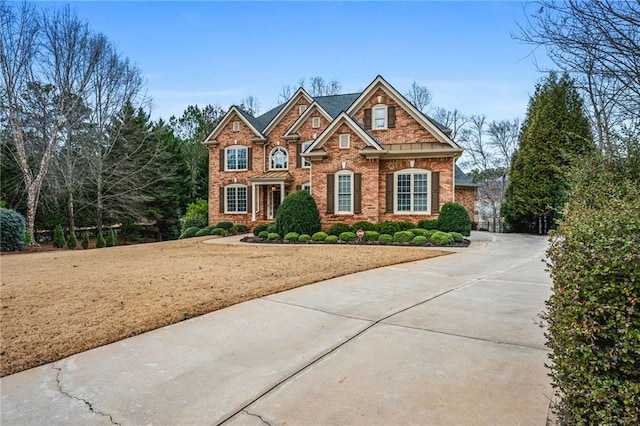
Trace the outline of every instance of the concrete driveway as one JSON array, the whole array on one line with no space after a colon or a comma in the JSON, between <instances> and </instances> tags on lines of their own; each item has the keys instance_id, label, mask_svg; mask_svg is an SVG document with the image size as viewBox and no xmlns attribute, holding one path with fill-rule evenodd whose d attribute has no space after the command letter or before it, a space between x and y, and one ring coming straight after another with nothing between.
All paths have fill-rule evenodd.
<instances>
[{"instance_id":1,"label":"concrete driveway","mask_svg":"<svg viewBox=\"0 0 640 426\"><path fill-rule=\"evenodd\" d=\"M472 245L451 255L363 272L257 299L0 379L1 425L105 424L138 425L144 424L315 425L545 425L552 391L544 364L548 358L539 316L550 293L551 281L541 260L548 243L544 237L474 233Z\"/></svg>"}]
</instances>

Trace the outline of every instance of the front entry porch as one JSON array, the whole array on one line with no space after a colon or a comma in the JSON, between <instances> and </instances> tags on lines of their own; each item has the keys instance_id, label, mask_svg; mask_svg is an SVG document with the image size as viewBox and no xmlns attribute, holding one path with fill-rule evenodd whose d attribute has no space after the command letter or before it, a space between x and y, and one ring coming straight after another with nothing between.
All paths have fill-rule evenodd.
<instances>
[{"instance_id":1,"label":"front entry porch","mask_svg":"<svg viewBox=\"0 0 640 426\"><path fill-rule=\"evenodd\" d=\"M251 222L262 221L271 221L275 219L278 208L284 199L287 193L287 189L293 182L293 177L287 172L267 172L249 179L252 183L251 188L252 205L251 218Z\"/></svg>"}]
</instances>

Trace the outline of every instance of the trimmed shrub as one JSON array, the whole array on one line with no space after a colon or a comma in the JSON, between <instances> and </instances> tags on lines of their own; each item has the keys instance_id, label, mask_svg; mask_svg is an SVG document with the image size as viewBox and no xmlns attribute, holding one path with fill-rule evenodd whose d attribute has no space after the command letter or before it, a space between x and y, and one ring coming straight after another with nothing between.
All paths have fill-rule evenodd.
<instances>
[{"instance_id":1,"label":"trimmed shrub","mask_svg":"<svg viewBox=\"0 0 640 426\"><path fill-rule=\"evenodd\" d=\"M411 244L415 246L420 246L425 245L428 241L426 237L421 235L418 235L411 240Z\"/></svg>"},{"instance_id":2,"label":"trimmed shrub","mask_svg":"<svg viewBox=\"0 0 640 426\"><path fill-rule=\"evenodd\" d=\"M378 239L378 243L381 245L386 245L390 244L393 240L393 239L392 235L388 234L380 234Z\"/></svg>"},{"instance_id":3,"label":"trimmed shrub","mask_svg":"<svg viewBox=\"0 0 640 426\"><path fill-rule=\"evenodd\" d=\"M300 235L298 233L294 232L288 232L284 237L285 240L290 241L297 241Z\"/></svg>"},{"instance_id":4,"label":"trimmed shrub","mask_svg":"<svg viewBox=\"0 0 640 426\"><path fill-rule=\"evenodd\" d=\"M298 241L303 242L307 242L311 240L311 236L307 234L303 234L298 237Z\"/></svg>"},{"instance_id":5,"label":"trimmed shrub","mask_svg":"<svg viewBox=\"0 0 640 426\"><path fill-rule=\"evenodd\" d=\"M272 224L268 224L266 230L268 233L272 233L276 232L277 228L275 223L270 223Z\"/></svg>"},{"instance_id":6,"label":"trimmed shrub","mask_svg":"<svg viewBox=\"0 0 640 426\"><path fill-rule=\"evenodd\" d=\"M215 228L221 228L225 230L229 230L230 229L234 226L232 222L227 221L223 221L218 223L215 225Z\"/></svg>"},{"instance_id":7,"label":"trimmed shrub","mask_svg":"<svg viewBox=\"0 0 640 426\"><path fill-rule=\"evenodd\" d=\"M113 228L110 228L106 239L106 243L107 247L113 247L117 245L117 237L115 232Z\"/></svg>"},{"instance_id":8,"label":"trimmed shrub","mask_svg":"<svg viewBox=\"0 0 640 426\"><path fill-rule=\"evenodd\" d=\"M416 227L417 226L413 223L409 221L400 221L402 222L397 222L399 223L400 231L407 231Z\"/></svg>"},{"instance_id":9,"label":"trimmed shrub","mask_svg":"<svg viewBox=\"0 0 640 426\"><path fill-rule=\"evenodd\" d=\"M70 249L75 249L77 246L77 239L74 232L71 232L67 241L67 247Z\"/></svg>"},{"instance_id":10,"label":"trimmed shrub","mask_svg":"<svg viewBox=\"0 0 640 426\"><path fill-rule=\"evenodd\" d=\"M239 234L243 234L248 232L248 226L247 226L243 224L236 224L229 228L229 232L232 233Z\"/></svg>"},{"instance_id":11,"label":"trimmed shrub","mask_svg":"<svg viewBox=\"0 0 640 426\"><path fill-rule=\"evenodd\" d=\"M457 232L465 236L469 236L471 229L471 221L468 213L465 207L458 203L446 202L442 208L439 214L437 225L437 229L444 232Z\"/></svg>"},{"instance_id":12,"label":"trimmed shrub","mask_svg":"<svg viewBox=\"0 0 640 426\"><path fill-rule=\"evenodd\" d=\"M462 234L455 232L451 232L450 234L452 235L454 242L461 242L464 240L464 236Z\"/></svg>"},{"instance_id":13,"label":"trimmed shrub","mask_svg":"<svg viewBox=\"0 0 640 426\"><path fill-rule=\"evenodd\" d=\"M17 211L0 207L0 251L4 252L21 250L25 244L25 218Z\"/></svg>"},{"instance_id":14,"label":"trimmed shrub","mask_svg":"<svg viewBox=\"0 0 640 426\"><path fill-rule=\"evenodd\" d=\"M262 231L266 231L268 226L268 224L258 224L260 225L256 225L253 229L253 232L254 236L259 236Z\"/></svg>"},{"instance_id":15,"label":"trimmed shrub","mask_svg":"<svg viewBox=\"0 0 640 426\"><path fill-rule=\"evenodd\" d=\"M427 230L423 235L428 239L430 239L432 235L436 233L437 232L441 232L437 230Z\"/></svg>"},{"instance_id":16,"label":"trimmed shrub","mask_svg":"<svg viewBox=\"0 0 640 426\"><path fill-rule=\"evenodd\" d=\"M87 232L84 232L83 234L82 241L81 245L83 249L88 249L90 240L89 241L89 236Z\"/></svg>"},{"instance_id":17,"label":"trimmed shrub","mask_svg":"<svg viewBox=\"0 0 640 426\"><path fill-rule=\"evenodd\" d=\"M423 220L419 220L417 224L418 228L421 228L427 230L438 230L437 225L438 227L438 220L436 219L425 219Z\"/></svg>"},{"instance_id":18,"label":"trimmed shrub","mask_svg":"<svg viewBox=\"0 0 640 426\"><path fill-rule=\"evenodd\" d=\"M328 235L324 242L328 244L336 244L338 240L338 236L334 235Z\"/></svg>"},{"instance_id":19,"label":"trimmed shrub","mask_svg":"<svg viewBox=\"0 0 640 426\"><path fill-rule=\"evenodd\" d=\"M64 247L66 243L62 227L59 223L54 229L53 238L53 247L58 248L62 248Z\"/></svg>"},{"instance_id":20,"label":"trimmed shrub","mask_svg":"<svg viewBox=\"0 0 640 426\"><path fill-rule=\"evenodd\" d=\"M412 232L408 231L400 231L393 234L393 242L399 242L403 243L406 242L410 242L414 238L414 234Z\"/></svg>"},{"instance_id":21,"label":"trimmed shrub","mask_svg":"<svg viewBox=\"0 0 640 426\"><path fill-rule=\"evenodd\" d=\"M224 236L228 233L222 228L217 228L213 227L209 232L209 235Z\"/></svg>"},{"instance_id":22,"label":"trimmed shrub","mask_svg":"<svg viewBox=\"0 0 640 426\"><path fill-rule=\"evenodd\" d=\"M427 231L425 229L417 228L413 228L409 230L409 231L415 235L413 236L426 236Z\"/></svg>"},{"instance_id":23,"label":"trimmed shrub","mask_svg":"<svg viewBox=\"0 0 640 426\"><path fill-rule=\"evenodd\" d=\"M271 240L276 240L280 239L280 235L278 233L272 232L273 233L268 233L268 239Z\"/></svg>"},{"instance_id":24,"label":"trimmed shrub","mask_svg":"<svg viewBox=\"0 0 640 426\"><path fill-rule=\"evenodd\" d=\"M367 221L359 221L352 225L352 227L351 227L354 232L358 230L359 229L361 229L366 232L367 231L376 231L378 230L376 225L371 223Z\"/></svg>"},{"instance_id":25,"label":"trimmed shrub","mask_svg":"<svg viewBox=\"0 0 640 426\"><path fill-rule=\"evenodd\" d=\"M379 232L375 231L365 231L364 233L363 240L366 241L378 241L379 236L380 236Z\"/></svg>"},{"instance_id":26,"label":"trimmed shrub","mask_svg":"<svg viewBox=\"0 0 640 426\"><path fill-rule=\"evenodd\" d=\"M208 225L208 204L206 200L199 198L193 203L190 203L187 207L186 213L182 221L182 229L183 233L187 228L196 227L200 229Z\"/></svg>"},{"instance_id":27,"label":"trimmed shrub","mask_svg":"<svg viewBox=\"0 0 640 426\"><path fill-rule=\"evenodd\" d=\"M185 230L180 237L180 239L195 237L197 233L199 230L199 228L195 227L190 227Z\"/></svg>"},{"instance_id":28,"label":"trimmed shrub","mask_svg":"<svg viewBox=\"0 0 640 426\"><path fill-rule=\"evenodd\" d=\"M276 231L282 235L287 234L291 232L311 234L320 231L321 227L321 221L319 212L314 198L306 190L299 190L287 195L278 209L276 219Z\"/></svg>"},{"instance_id":29,"label":"trimmed shrub","mask_svg":"<svg viewBox=\"0 0 640 426\"><path fill-rule=\"evenodd\" d=\"M347 242L351 242L356 240L357 238L356 234L353 232L349 232L351 231L347 232L342 232L339 236L339 240Z\"/></svg>"},{"instance_id":30,"label":"trimmed shrub","mask_svg":"<svg viewBox=\"0 0 640 426\"><path fill-rule=\"evenodd\" d=\"M205 236L209 236L210 234L211 229L208 227L201 229L194 235L197 237Z\"/></svg>"},{"instance_id":31,"label":"trimmed shrub","mask_svg":"<svg viewBox=\"0 0 640 426\"><path fill-rule=\"evenodd\" d=\"M104 237L102 233L100 231L97 235L96 247L99 248L103 248L106 246L106 242ZM197 231L197 228L196 229Z\"/></svg>"},{"instance_id":32,"label":"trimmed shrub","mask_svg":"<svg viewBox=\"0 0 640 426\"><path fill-rule=\"evenodd\" d=\"M447 245L453 243L453 238L451 234L440 231L436 231L430 238L429 240L432 244L441 246L443 245Z\"/></svg>"},{"instance_id":33,"label":"trimmed shrub","mask_svg":"<svg viewBox=\"0 0 640 426\"><path fill-rule=\"evenodd\" d=\"M265 230L259 233L259 237L262 238L267 239L269 236L269 232Z\"/></svg>"},{"instance_id":34,"label":"trimmed shrub","mask_svg":"<svg viewBox=\"0 0 640 426\"><path fill-rule=\"evenodd\" d=\"M328 235L327 233L321 231L314 233L311 237L313 241L325 241Z\"/></svg>"},{"instance_id":35,"label":"trimmed shrub","mask_svg":"<svg viewBox=\"0 0 640 426\"><path fill-rule=\"evenodd\" d=\"M378 232L380 232L380 234L387 234L392 235L396 233L397 232L401 231L399 222L388 220L389 221L384 221L378 224Z\"/></svg>"},{"instance_id":36,"label":"trimmed shrub","mask_svg":"<svg viewBox=\"0 0 640 426\"><path fill-rule=\"evenodd\" d=\"M334 224L330 227L330 228L328 232L329 235L333 235L338 236L342 233L345 232L351 232L353 231L352 227L344 223L339 222Z\"/></svg>"}]
</instances>

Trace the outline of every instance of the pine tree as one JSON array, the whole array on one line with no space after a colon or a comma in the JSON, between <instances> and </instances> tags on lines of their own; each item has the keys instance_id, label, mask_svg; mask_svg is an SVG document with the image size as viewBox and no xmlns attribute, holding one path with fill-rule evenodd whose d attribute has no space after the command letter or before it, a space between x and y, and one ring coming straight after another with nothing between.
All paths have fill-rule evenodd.
<instances>
[{"instance_id":1,"label":"pine tree","mask_svg":"<svg viewBox=\"0 0 640 426\"><path fill-rule=\"evenodd\" d=\"M519 145L512 163L502 214L513 232L538 232L545 233L553 224L564 204L564 195L567 184L567 173L570 166L579 160L580 156L592 152L595 148L588 118L585 113L582 99L578 93L571 78L566 74L559 78L552 72L542 83L537 85L535 93L530 100L520 136Z\"/></svg>"},{"instance_id":2,"label":"pine tree","mask_svg":"<svg viewBox=\"0 0 640 426\"><path fill-rule=\"evenodd\" d=\"M75 249L77 246L77 239L75 235L75 232L71 232L67 241L67 247L70 249Z\"/></svg>"},{"instance_id":3,"label":"pine tree","mask_svg":"<svg viewBox=\"0 0 640 426\"><path fill-rule=\"evenodd\" d=\"M65 246L66 242L64 236L63 230L61 225L58 224L55 228L54 230L53 241L53 246L56 248L62 248Z\"/></svg>"},{"instance_id":4,"label":"pine tree","mask_svg":"<svg viewBox=\"0 0 640 426\"><path fill-rule=\"evenodd\" d=\"M104 237L101 232L98 232L97 237L96 247L98 248L102 248L106 246L106 242Z\"/></svg>"},{"instance_id":5,"label":"pine tree","mask_svg":"<svg viewBox=\"0 0 640 426\"><path fill-rule=\"evenodd\" d=\"M89 245L89 237L87 232L85 232L84 231L81 245L83 249L88 249Z\"/></svg>"}]
</instances>

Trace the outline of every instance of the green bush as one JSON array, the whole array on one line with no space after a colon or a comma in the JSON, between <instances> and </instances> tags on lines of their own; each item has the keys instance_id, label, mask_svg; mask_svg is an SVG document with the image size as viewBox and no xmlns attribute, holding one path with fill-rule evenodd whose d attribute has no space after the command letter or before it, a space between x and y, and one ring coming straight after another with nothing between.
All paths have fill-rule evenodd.
<instances>
[{"instance_id":1,"label":"green bush","mask_svg":"<svg viewBox=\"0 0 640 426\"><path fill-rule=\"evenodd\" d=\"M379 236L380 236L379 232L375 231L365 231L364 233L363 240L366 241L378 241Z\"/></svg>"},{"instance_id":2,"label":"green bush","mask_svg":"<svg viewBox=\"0 0 640 426\"><path fill-rule=\"evenodd\" d=\"M101 232L98 232L97 235L96 247L99 248L103 248L106 246L106 242L104 237Z\"/></svg>"},{"instance_id":3,"label":"green bush","mask_svg":"<svg viewBox=\"0 0 640 426\"><path fill-rule=\"evenodd\" d=\"M30 244L32 237L28 230L25 227L24 234L24 246L26 246Z\"/></svg>"},{"instance_id":4,"label":"green bush","mask_svg":"<svg viewBox=\"0 0 640 426\"><path fill-rule=\"evenodd\" d=\"M438 220L436 219L426 219L424 220L419 220L417 224L418 228L424 229L427 230L438 230L437 225L438 227Z\"/></svg>"},{"instance_id":5,"label":"green bush","mask_svg":"<svg viewBox=\"0 0 640 426\"><path fill-rule=\"evenodd\" d=\"M17 211L0 207L0 249L2 252L15 251L22 249L25 244L25 218Z\"/></svg>"},{"instance_id":6,"label":"green bush","mask_svg":"<svg viewBox=\"0 0 640 426\"><path fill-rule=\"evenodd\" d=\"M188 228L195 227L200 229L208 225L208 204L206 200L199 198L193 203L191 203L187 206L187 210L182 222L183 222L182 228L183 232Z\"/></svg>"},{"instance_id":7,"label":"green bush","mask_svg":"<svg viewBox=\"0 0 640 426\"><path fill-rule=\"evenodd\" d=\"M185 230L180 237L180 239L195 237L197 233L199 230L199 228L195 227L190 227Z\"/></svg>"},{"instance_id":8,"label":"green bush","mask_svg":"<svg viewBox=\"0 0 640 426\"><path fill-rule=\"evenodd\" d=\"M564 217L551 239L551 245L548 251L553 288L544 317L548 325L547 346L551 350L550 363L552 381L560 403L556 408L559 424L604 425L640 424L640 213L640 185L638 175L630 179L626 169L617 171L610 162L602 160L585 164L572 175L574 182L564 209Z\"/></svg>"},{"instance_id":9,"label":"green bush","mask_svg":"<svg viewBox=\"0 0 640 426\"><path fill-rule=\"evenodd\" d=\"M300 235L298 233L294 232L288 232L284 237L285 240L290 241L297 241Z\"/></svg>"},{"instance_id":10,"label":"green bush","mask_svg":"<svg viewBox=\"0 0 640 426\"><path fill-rule=\"evenodd\" d=\"M411 240L411 244L415 246L420 246L425 245L428 241L426 237L421 235L418 235Z\"/></svg>"},{"instance_id":11,"label":"green bush","mask_svg":"<svg viewBox=\"0 0 640 426\"><path fill-rule=\"evenodd\" d=\"M113 247L117 245L117 237L115 232L113 228L110 228L106 240L106 246L109 247Z\"/></svg>"},{"instance_id":12,"label":"green bush","mask_svg":"<svg viewBox=\"0 0 640 426\"><path fill-rule=\"evenodd\" d=\"M417 226L413 223L409 221L400 221L402 222L398 222L400 229L400 231L407 231L416 227Z\"/></svg>"},{"instance_id":13,"label":"green bush","mask_svg":"<svg viewBox=\"0 0 640 426\"><path fill-rule=\"evenodd\" d=\"M213 227L209 232L209 235L223 236L227 235L227 233L225 229L221 228L217 228Z\"/></svg>"},{"instance_id":14,"label":"green bush","mask_svg":"<svg viewBox=\"0 0 640 426\"><path fill-rule=\"evenodd\" d=\"M396 221L387 220L382 222L378 224L378 232L380 232L380 234L387 234L392 235L396 233L397 232L401 231L400 227L400 223Z\"/></svg>"},{"instance_id":15,"label":"green bush","mask_svg":"<svg viewBox=\"0 0 640 426\"><path fill-rule=\"evenodd\" d=\"M412 232L408 231L399 231L393 234L393 242L402 242L402 243L406 242L410 242L414 238L414 234Z\"/></svg>"},{"instance_id":16,"label":"green bush","mask_svg":"<svg viewBox=\"0 0 640 426\"><path fill-rule=\"evenodd\" d=\"M390 244L393 240L393 236L389 234L380 234L378 239L378 243L381 245L386 245Z\"/></svg>"},{"instance_id":17,"label":"green bush","mask_svg":"<svg viewBox=\"0 0 640 426\"><path fill-rule=\"evenodd\" d=\"M460 204L450 202L446 202L442 208L439 214L437 225L437 229L444 232L457 232L465 236L469 236L471 229L471 221L468 213L465 207Z\"/></svg>"},{"instance_id":18,"label":"green bush","mask_svg":"<svg viewBox=\"0 0 640 426\"><path fill-rule=\"evenodd\" d=\"M66 243L62 227L59 223L54 229L53 238L53 247L58 248L62 248L64 247Z\"/></svg>"},{"instance_id":19,"label":"green bush","mask_svg":"<svg viewBox=\"0 0 640 426\"><path fill-rule=\"evenodd\" d=\"M448 245L454 242L453 238L451 234L440 231L436 231L430 238L429 240L432 244L440 246L444 245Z\"/></svg>"},{"instance_id":20,"label":"green bush","mask_svg":"<svg viewBox=\"0 0 640 426\"><path fill-rule=\"evenodd\" d=\"M221 228L225 230L229 230L233 225L233 223L228 221L224 221L217 223L215 226L215 228Z\"/></svg>"},{"instance_id":21,"label":"green bush","mask_svg":"<svg viewBox=\"0 0 640 426\"><path fill-rule=\"evenodd\" d=\"M262 231L266 231L268 226L268 224L259 224L254 227L253 232L254 236L259 236Z\"/></svg>"},{"instance_id":22,"label":"green bush","mask_svg":"<svg viewBox=\"0 0 640 426\"><path fill-rule=\"evenodd\" d=\"M272 232L274 233L268 233L268 239L271 240L276 240L280 239L280 235L278 233Z\"/></svg>"},{"instance_id":23,"label":"green bush","mask_svg":"<svg viewBox=\"0 0 640 426\"><path fill-rule=\"evenodd\" d=\"M259 237L262 238L267 239L269 236L269 232L265 230L259 233Z\"/></svg>"},{"instance_id":24,"label":"green bush","mask_svg":"<svg viewBox=\"0 0 640 426\"><path fill-rule=\"evenodd\" d=\"M420 228L413 228L408 230L415 235L413 236L426 236L427 230Z\"/></svg>"},{"instance_id":25,"label":"green bush","mask_svg":"<svg viewBox=\"0 0 640 426\"><path fill-rule=\"evenodd\" d=\"M83 249L88 249L90 240L89 241L89 236L87 232L85 232L84 231L81 245Z\"/></svg>"},{"instance_id":26,"label":"green bush","mask_svg":"<svg viewBox=\"0 0 640 426\"><path fill-rule=\"evenodd\" d=\"M378 230L376 225L371 223L367 221L359 221L352 225L352 227L351 227L354 232L358 230L359 229L361 229L366 232L367 231L376 231Z\"/></svg>"},{"instance_id":27,"label":"green bush","mask_svg":"<svg viewBox=\"0 0 640 426\"><path fill-rule=\"evenodd\" d=\"M71 232L67 241L67 247L70 249L75 249L77 246L77 239L74 232Z\"/></svg>"},{"instance_id":28,"label":"green bush","mask_svg":"<svg viewBox=\"0 0 640 426\"><path fill-rule=\"evenodd\" d=\"M209 229L209 227L205 227L205 228L199 230L195 235L197 237L205 236L209 236L212 229Z\"/></svg>"},{"instance_id":29,"label":"green bush","mask_svg":"<svg viewBox=\"0 0 640 426\"><path fill-rule=\"evenodd\" d=\"M330 227L330 228L328 232L329 235L333 235L338 236L342 233L345 232L351 232L353 231L352 227L344 223L339 222L334 224Z\"/></svg>"},{"instance_id":30,"label":"green bush","mask_svg":"<svg viewBox=\"0 0 640 426\"><path fill-rule=\"evenodd\" d=\"M451 232L450 234L452 235L454 242L461 242L464 240L464 236L462 234L455 232Z\"/></svg>"},{"instance_id":31,"label":"green bush","mask_svg":"<svg viewBox=\"0 0 640 426\"><path fill-rule=\"evenodd\" d=\"M325 241L328 235L327 233L320 231L315 233L312 236L312 240L315 241Z\"/></svg>"},{"instance_id":32,"label":"green bush","mask_svg":"<svg viewBox=\"0 0 640 426\"><path fill-rule=\"evenodd\" d=\"M321 221L319 212L314 198L306 190L299 190L287 195L279 207L276 216L276 231L282 235L294 232L300 234L305 233L310 235L321 230Z\"/></svg>"},{"instance_id":33,"label":"green bush","mask_svg":"<svg viewBox=\"0 0 640 426\"><path fill-rule=\"evenodd\" d=\"M428 239L430 239L432 235L436 233L436 232L440 232L442 231L434 230L426 230L423 235Z\"/></svg>"},{"instance_id":34,"label":"green bush","mask_svg":"<svg viewBox=\"0 0 640 426\"><path fill-rule=\"evenodd\" d=\"M356 234L353 232L349 232L351 231L347 232L343 232L338 236L339 240L347 242L351 242L356 240L357 238Z\"/></svg>"},{"instance_id":35,"label":"green bush","mask_svg":"<svg viewBox=\"0 0 640 426\"><path fill-rule=\"evenodd\" d=\"M267 232L272 233L276 232L277 228L275 223L270 223L272 224L268 224L266 230Z\"/></svg>"},{"instance_id":36,"label":"green bush","mask_svg":"<svg viewBox=\"0 0 640 426\"><path fill-rule=\"evenodd\" d=\"M328 244L336 244L338 240L338 236L334 235L328 235L324 242Z\"/></svg>"},{"instance_id":37,"label":"green bush","mask_svg":"<svg viewBox=\"0 0 640 426\"><path fill-rule=\"evenodd\" d=\"M303 242L307 242L311 240L311 236L307 234L303 234L298 237L298 241Z\"/></svg>"},{"instance_id":38,"label":"green bush","mask_svg":"<svg viewBox=\"0 0 640 426\"><path fill-rule=\"evenodd\" d=\"M248 232L248 228L246 225L242 224L236 224L229 228L229 232L231 233L238 234L243 234Z\"/></svg>"}]
</instances>

